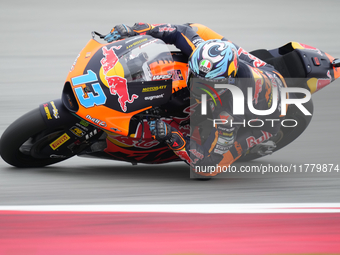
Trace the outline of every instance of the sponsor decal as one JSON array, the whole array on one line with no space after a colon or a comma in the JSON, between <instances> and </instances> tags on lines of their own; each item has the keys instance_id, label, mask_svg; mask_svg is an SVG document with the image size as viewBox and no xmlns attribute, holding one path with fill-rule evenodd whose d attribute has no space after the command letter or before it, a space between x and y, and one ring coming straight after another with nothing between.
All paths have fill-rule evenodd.
<instances>
[{"instance_id":1,"label":"sponsor decal","mask_svg":"<svg viewBox=\"0 0 340 255\"><path fill-rule=\"evenodd\" d=\"M116 46L115 44L114 46L110 47L114 49L119 50L122 48L122 45Z\"/></svg>"},{"instance_id":2,"label":"sponsor decal","mask_svg":"<svg viewBox=\"0 0 340 255\"><path fill-rule=\"evenodd\" d=\"M110 138L109 140L113 143L121 147L134 147L138 148L147 149L157 146L160 142L156 140L145 140L135 139L130 137L120 136L110 136Z\"/></svg>"},{"instance_id":3,"label":"sponsor decal","mask_svg":"<svg viewBox=\"0 0 340 255\"><path fill-rule=\"evenodd\" d=\"M204 60L200 61L199 66L199 70L205 73L211 72L210 71L212 68L212 64L209 60L203 59Z\"/></svg>"},{"instance_id":4,"label":"sponsor decal","mask_svg":"<svg viewBox=\"0 0 340 255\"><path fill-rule=\"evenodd\" d=\"M171 27L170 23L169 25L168 23L166 27L161 27L159 28L159 32L172 32L176 30L176 28Z\"/></svg>"},{"instance_id":5,"label":"sponsor decal","mask_svg":"<svg viewBox=\"0 0 340 255\"><path fill-rule=\"evenodd\" d=\"M85 136L83 135L86 133L79 128L75 126L73 126L70 130L73 134L79 137Z\"/></svg>"},{"instance_id":6,"label":"sponsor decal","mask_svg":"<svg viewBox=\"0 0 340 255\"><path fill-rule=\"evenodd\" d=\"M266 140L267 140L271 137L273 136L269 133L264 131L261 131L263 135L261 137L257 138L257 139L253 136L248 137L246 140L248 147L248 149L253 147L254 146L263 142Z\"/></svg>"},{"instance_id":7,"label":"sponsor decal","mask_svg":"<svg viewBox=\"0 0 340 255\"><path fill-rule=\"evenodd\" d=\"M65 142L69 140L71 138L65 133L57 139L52 143L51 142L50 147L54 150L55 150L65 143Z\"/></svg>"},{"instance_id":8,"label":"sponsor decal","mask_svg":"<svg viewBox=\"0 0 340 255\"><path fill-rule=\"evenodd\" d=\"M184 80L181 70L172 70L167 72L169 73L167 74L171 74L172 76L173 81Z\"/></svg>"},{"instance_id":9,"label":"sponsor decal","mask_svg":"<svg viewBox=\"0 0 340 255\"><path fill-rule=\"evenodd\" d=\"M85 136L85 139L88 140L89 139L98 133L97 129L95 129L89 133Z\"/></svg>"},{"instance_id":10,"label":"sponsor decal","mask_svg":"<svg viewBox=\"0 0 340 255\"><path fill-rule=\"evenodd\" d=\"M138 36L133 37L130 39L125 41L125 44L129 44L128 43L141 38L143 37L140 35Z\"/></svg>"},{"instance_id":11,"label":"sponsor decal","mask_svg":"<svg viewBox=\"0 0 340 255\"><path fill-rule=\"evenodd\" d=\"M149 41L146 43L138 47L141 49L145 47L150 45L150 44L154 43L160 39L156 39Z\"/></svg>"},{"instance_id":12,"label":"sponsor decal","mask_svg":"<svg viewBox=\"0 0 340 255\"><path fill-rule=\"evenodd\" d=\"M58 111L58 110L55 105L54 101L51 101L50 103L53 109L53 115L55 119L59 119L60 117Z\"/></svg>"},{"instance_id":13,"label":"sponsor decal","mask_svg":"<svg viewBox=\"0 0 340 255\"><path fill-rule=\"evenodd\" d=\"M330 72L328 69L326 76L327 74L327 78L310 78L307 82L308 86L310 89L312 93L313 93L321 89L326 86L332 82L332 77Z\"/></svg>"},{"instance_id":14,"label":"sponsor decal","mask_svg":"<svg viewBox=\"0 0 340 255\"><path fill-rule=\"evenodd\" d=\"M191 42L197 47L199 47L197 46L203 42L205 41L202 39L196 39Z\"/></svg>"},{"instance_id":15,"label":"sponsor decal","mask_svg":"<svg viewBox=\"0 0 340 255\"><path fill-rule=\"evenodd\" d=\"M242 54L246 55L249 59L253 60L253 63L252 63L254 67L260 67L266 65L266 62L265 62L251 54L246 51L242 48L240 47L238 50L238 56L241 56Z\"/></svg>"},{"instance_id":16,"label":"sponsor decal","mask_svg":"<svg viewBox=\"0 0 340 255\"><path fill-rule=\"evenodd\" d=\"M166 23L159 23L157 24L151 24L151 26L156 27L157 26L166 25ZM146 24L144 23L138 23L141 25Z\"/></svg>"},{"instance_id":17,"label":"sponsor decal","mask_svg":"<svg viewBox=\"0 0 340 255\"><path fill-rule=\"evenodd\" d=\"M118 97L118 101L122 110L122 111L126 112L127 108L126 104L129 103L133 103L136 98L137 100L138 96L139 95L134 94L130 97L127 85L127 80L117 75L111 76L107 76L108 72L112 69L114 68L118 61L119 60L114 50L114 47L111 47L109 51L105 46L101 49L103 50L103 54L105 57L101 59L102 69L103 67L103 72L105 76L105 80L107 81L108 85L111 95L117 95ZM139 43L144 40L144 39L133 43L135 44Z\"/></svg>"},{"instance_id":18,"label":"sponsor decal","mask_svg":"<svg viewBox=\"0 0 340 255\"><path fill-rule=\"evenodd\" d=\"M51 114L48 107L48 104L44 104L44 106L43 104L46 115L47 119L52 119Z\"/></svg>"},{"instance_id":19,"label":"sponsor decal","mask_svg":"<svg viewBox=\"0 0 340 255\"><path fill-rule=\"evenodd\" d=\"M203 159L204 157L204 155L199 152L195 149L190 149L192 150L189 150L193 155L200 159Z\"/></svg>"},{"instance_id":20,"label":"sponsor decal","mask_svg":"<svg viewBox=\"0 0 340 255\"><path fill-rule=\"evenodd\" d=\"M143 39L142 39L133 43L126 47L126 49L129 49L137 45L147 41L149 39L145 38Z\"/></svg>"},{"instance_id":21,"label":"sponsor decal","mask_svg":"<svg viewBox=\"0 0 340 255\"><path fill-rule=\"evenodd\" d=\"M124 78L117 76L114 76L110 77L106 77L110 89L110 93L113 95L118 95L118 101L122 110L122 111L126 112L127 108L126 103L133 103L135 99L136 99L140 96L133 94L130 99L130 96L128 90L127 84L127 80Z\"/></svg>"},{"instance_id":22,"label":"sponsor decal","mask_svg":"<svg viewBox=\"0 0 340 255\"><path fill-rule=\"evenodd\" d=\"M95 118L93 118L89 115L87 115L86 118L87 119L96 124L102 127L106 127L107 126L106 122L103 121Z\"/></svg>"},{"instance_id":23,"label":"sponsor decal","mask_svg":"<svg viewBox=\"0 0 340 255\"><path fill-rule=\"evenodd\" d=\"M151 96L145 97L144 96L144 100L150 100L150 101L154 99L157 99L165 97L164 96L164 92L163 94Z\"/></svg>"},{"instance_id":24,"label":"sponsor decal","mask_svg":"<svg viewBox=\"0 0 340 255\"><path fill-rule=\"evenodd\" d=\"M304 49L314 51L320 55L323 56L323 55L320 50L316 48L305 44L299 43Z\"/></svg>"},{"instance_id":25,"label":"sponsor decal","mask_svg":"<svg viewBox=\"0 0 340 255\"><path fill-rule=\"evenodd\" d=\"M165 75L156 75L152 77L152 80L156 80L171 79L172 78L172 74L169 74Z\"/></svg>"},{"instance_id":26,"label":"sponsor decal","mask_svg":"<svg viewBox=\"0 0 340 255\"><path fill-rule=\"evenodd\" d=\"M83 130L87 132L88 130L89 123L84 120L81 120L80 123L76 123L76 126Z\"/></svg>"},{"instance_id":27,"label":"sponsor decal","mask_svg":"<svg viewBox=\"0 0 340 255\"><path fill-rule=\"evenodd\" d=\"M189 155L185 149L178 151L174 151L175 154L180 158L185 161L192 166L194 166L194 165L199 159L197 158L194 160L191 159Z\"/></svg>"},{"instance_id":28,"label":"sponsor decal","mask_svg":"<svg viewBox=\"0 0 340 255\"><path fill-rule=\"evenodd\" d=\"M81 120L79 124L80 124L85 127L88 127L89 123L84 120Z\"/></svg>"},{"instance_id":29,"label":"sponsor decal","mask_svg":"<svg viewBox=\"0 0 340 255\"><path fill-rule=\"evenodd\" d=\"M162 86L158 86L143 88L142 92L152 92L164 89L166 89L166 86L168 85L160 85Z\"/></svg>"},{"instance_id":30,"label":"sponsor decal","mask_svg":"<svg viewBox=\"0 0 340 255\"><path fill-rule=\"evenodd\" d=\"M108 71L114 67L118 61L118 58L112 46L109 51L106 46L102 48L103 54L105 57L101 59L101 66L102 64L104 74L106 75Z\"/></svg>"}]
</instances>

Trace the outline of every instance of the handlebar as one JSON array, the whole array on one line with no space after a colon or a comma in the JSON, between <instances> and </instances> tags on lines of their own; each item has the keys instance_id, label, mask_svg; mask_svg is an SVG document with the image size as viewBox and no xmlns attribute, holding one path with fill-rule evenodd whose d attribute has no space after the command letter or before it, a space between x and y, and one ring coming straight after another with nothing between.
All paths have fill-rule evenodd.
<instances>
[{"instance_id":1,"label":"handlebar","mask_svg":"<svg viewBox=\"0 0 340 255\"><path fill-rule=\"evenodd\" d=\"M98 32L94 31L92 31L91 34L92 34L92 38L96 37L94 36L96 35L100 37L100 39L105 39L103 38L107 35L103 35Z\"/></svg>"}]
</instances>

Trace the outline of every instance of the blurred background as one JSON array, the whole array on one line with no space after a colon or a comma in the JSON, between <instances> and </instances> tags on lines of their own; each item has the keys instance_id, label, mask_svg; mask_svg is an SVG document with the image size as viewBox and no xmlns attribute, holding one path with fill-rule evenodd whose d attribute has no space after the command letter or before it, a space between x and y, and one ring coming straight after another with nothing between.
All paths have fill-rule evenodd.
<instances>
[{"instance_id":1,"label":"blurred background","mask_svg":"<svg viewBox=\"0 0 340 255\"><path fill-rule=\"evenodd\" d=\"M131 26L136 22L183 24L189 22L202 23L249 51L262 48L267 49L277 48L291 41L296 41L316 47L335 57L340 57L340 36L337 30L337 23L340 6L340 2L336 0L283 1L249 0L227 1L223 0L211 1L195 0L181 1L177 0L169 1L148 0L144 1L110 1L106 0L96 1L44 1L40 0L24 1L13 0L0 2L0 134L17 118L40 104L60 97L65 79L77 55L91 37L91 31L97 31L103 34L108 33L114 25L124 23ZM263 175L256 178L218 179L207 182L199 182L189 179L188 169L184 163L178 163L155 166L132 166L126 163L91 159L73 158L56 165L40 169L15 170L0 159L0 205L43 204L87 204L152 203L247 203L312 202L339 202L340 173L331 173L320 176L307 174L297 177L293 175ZM337 81L314 95L314 117L308 129L292 144L272 155L247 164L296 164L325 163L340 164L339 155L340 97L340 81Z\"/></svg>"}]
</instances>

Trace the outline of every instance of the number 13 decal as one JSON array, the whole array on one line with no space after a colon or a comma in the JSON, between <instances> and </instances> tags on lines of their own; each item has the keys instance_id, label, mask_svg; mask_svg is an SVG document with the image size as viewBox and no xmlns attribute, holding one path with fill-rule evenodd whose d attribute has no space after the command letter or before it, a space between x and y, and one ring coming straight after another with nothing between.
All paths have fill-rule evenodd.
<instances>
[{"instance_id":1,"label":"number 13 decal","mask_svg":"<svg viewBox=\"0 0 340 255\"><path fill-rule=\"evenodd\" d=\"M107 98L104 93L99 83L96 83L91 85L95 94L91 92L88 92L87 95L89 97L85 97L85 94L82 87L78 87L74 89L77 96L81 105L82 105L86 108L92 107L96 105L98 106L101 105L105 104ZM72 81L73 86L98 81L97 76L92 70L87 70L87 74L75 77L71 79Z\"/></svg>"}]
</instances>

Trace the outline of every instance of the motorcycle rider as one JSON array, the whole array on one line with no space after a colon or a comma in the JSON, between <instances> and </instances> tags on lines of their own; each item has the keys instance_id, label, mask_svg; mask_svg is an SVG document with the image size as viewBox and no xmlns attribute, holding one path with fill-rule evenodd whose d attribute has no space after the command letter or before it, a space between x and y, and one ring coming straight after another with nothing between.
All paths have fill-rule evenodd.
<instances>
[{"instance_id":1,"label":"motorcycle rider","mask_svg":"<svg viewBox=\"0 0 340 255\"><path fill-rule=\"evenodd\" d=\"M135 23L132 27L122 24L115 26L104 39L110 42L132 36L139 35L149 35L162 40L166 43L175 45L184 54L188 56L189 71L187 84L193 98L199 103L204 92L212 96L208 103L208 108L214 119L220 119L211 128L209 136L202 146L192 139L185 137L177 130L161 120L153 120L149 122L150 130L155 139L166 142L175 154L191 166L195 173L200 176L211 177L216 175L229 166L256 144L262 143L279 132L281 120L285 117L280 115L280 90L285 84L283 77L270 65L252 55L214 31L201 24L186 24L182 25ZM216 88L214 84L231 84L237 86L246 96L248 87L253 88L253 100L254 108L261 110L269 110L273 104L273 100L277 100L277 107L274 112L267 116L254 115L246 105L244 115L238 115L234 114L233 96L230 90L223 88ZM214 171L206 171L205 166L217 166ZM269 153L274 147L273 141L264 153ZM273 96L273 89L277 90L277 96ZM269 122L264 122L265 119L276 120Z\"/></svg>"}]
</instances>

